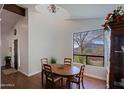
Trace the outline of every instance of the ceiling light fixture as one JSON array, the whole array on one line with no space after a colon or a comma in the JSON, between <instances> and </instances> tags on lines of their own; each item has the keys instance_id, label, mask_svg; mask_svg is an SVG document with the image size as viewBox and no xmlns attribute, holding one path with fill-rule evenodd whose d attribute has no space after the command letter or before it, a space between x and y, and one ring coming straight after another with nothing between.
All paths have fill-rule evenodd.
<instances>
[{"instance_id":1,"label":"ceiling light fixture","mask_svg":"<svg viewBox=\"0 0 124 93\"><path fill-rule=\"evenodd\" d=\"M53 13L57 13L55 12L60 8L57 8L55 4L51 4L48 6L48 10Z\"/></svg>"}]
</instances>

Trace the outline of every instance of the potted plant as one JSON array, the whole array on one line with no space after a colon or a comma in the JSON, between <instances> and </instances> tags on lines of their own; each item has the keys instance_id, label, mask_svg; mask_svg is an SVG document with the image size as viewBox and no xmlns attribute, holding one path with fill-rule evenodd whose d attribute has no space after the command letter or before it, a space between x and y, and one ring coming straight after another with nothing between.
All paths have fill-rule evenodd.
<instances>
[{"instance_id":1,"label":"potted plant","mask_svg":"<svg viewBox=\"0 0 124 93\"><path fill-rule=\"evenodd\" d=\"M56 60L53 56L50 60L51 65L52 64L56 64Z\"/></svg>"},{"instance_id":2,"label":"potted plant","mask_svg":"<svg viewBox=\"0 0 124 93\"><path fill-rule=\"evenodd\" d=\"M10 66L11 58L11 56L5 56L6 66Z\"/></svg>"}]
</instances>

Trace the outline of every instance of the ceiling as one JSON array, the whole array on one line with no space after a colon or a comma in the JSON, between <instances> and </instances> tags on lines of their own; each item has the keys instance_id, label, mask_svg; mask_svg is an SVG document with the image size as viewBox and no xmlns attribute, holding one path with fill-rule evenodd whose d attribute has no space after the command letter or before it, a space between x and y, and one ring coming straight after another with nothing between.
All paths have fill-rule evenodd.
<instances>
[{"instance_id":1,"label":"ceiling","mask_svg":"<svg viewBox=\"0 0 124 93\"><path fill-rule=\"evenodd\" d=\"M6 29L4 30L10 29L15 25L21 16L16 14L12 12L6 11L8 10L3 10L2 13L1 17L2 19L2 23L1 21L2 28Z\"/></svg>"},{"instance_id":2,"label":"ceiling","mask_svg":"<svg viewBox=\"0 0 124 93\"><path fill-rule=\"evenodd\" d=\"M115 9L118 7L116 6L120 6L116 4L64 4L62 5L58 5L66 9L70 14L72 19L81 19L96 18L105 18L106 15L111 12ZM124 5L121 5L122 6L124 7Z\"/></svg>"},{"instance_id":3,"label":"ceiling","mask_svg":"<svg viewBox=\"0 0 124 93\"><path fill-rule=\"evenodd\" d=\"M121 5L119 4L57 4L58 7L61 8L65 9L70 15L70 19L82 19L97 18L105 18L106 15L111 12L115 9L117 8L117 6ZM37 4L19 4L19 6L26 8L31 8L35 10L36 11L37 11L35 7ZM124 4L121 4L122 7L124 7ZM41 5L43 5L42 3ZM42 12L42 9L41 10Z\"/></svg>"},{"instance_id":4,"label":"ceiling","mask_svg":"<svg viewBox=\"0 0 124 93\"><path fill-rule=\"evenodd\" d=\"M16 4L19 6L25 8L31 8L36 6L38 4Z\"/></svg>"},{"instance_id":5,"label":"ceiling","mask_svg":"<svg viewBox=\"0 0 124 93\"><path fill-rule=\"evenodd\" d=\"M2 29L3 31L3 27L5 31L7 31L13 27L17 22L21 16L15 13L8 11L4 9L3 8L1 15L2 23L1 21ZM20 4L18 5L24 8L30 8L36 6L33 4Z\"/></svg>"},{"instance_id":6,"label":"ceiling","mask_svg":"<svg viewBox=\"0 0 124 93\"><path fill-rule=\"evenodd\" d=\"M82 19L97 18L105 18L106 15L114 10L119 5L115 4L57 4L58 7L64 9L66 11L67 11L70 16L69 20L70 19ZM16 22L17 22L20 17L21 16L14 13L10 12L6 10L3 10L2 13L2 25L6 27L7 28L12 28ZM37 12L36 5L37 4L17 4L20 6L24 8L28 8L32 9ZM120 5L124 7L124 3L123 5ZM42 12L42 9L41 10Z\"/></svg>"}]
</instances>

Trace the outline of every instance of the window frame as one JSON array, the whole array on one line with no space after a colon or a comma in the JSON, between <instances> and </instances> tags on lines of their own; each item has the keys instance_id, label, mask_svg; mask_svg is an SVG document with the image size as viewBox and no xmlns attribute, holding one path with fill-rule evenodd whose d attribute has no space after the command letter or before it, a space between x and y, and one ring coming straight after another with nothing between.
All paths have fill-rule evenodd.
<instances>
[{"instance_id":1,"label":"window frame","mask_svg":"<svg viewBox=\"0 0 124 93\"><path fill-rule=\"evenodd\" d=\"M89 65L89 66L104 67L105 66L105 62L104 61L105 61L105 39L104 38L105 38L105 34L103 29L89 30L88 31L82 31L82 32L81 31L80 32L75 32L73 33L72 38L73 38L73 61L74 61L74 57L75 55L81 55L81 54L74 54L74 34L76 34L76 33L91 32L91 31L98 31L100 30L103 31L103 42L104 44L103 44L103 57L102 58L103 58L103 65L102 66L91 65L87 64L87 61L85 65ZM94 55L94 56L99 56L99 55ZM102 56L102 55L101 55ZM77 63L77 62L76 63Z\"/></svg>"}]
</instances>

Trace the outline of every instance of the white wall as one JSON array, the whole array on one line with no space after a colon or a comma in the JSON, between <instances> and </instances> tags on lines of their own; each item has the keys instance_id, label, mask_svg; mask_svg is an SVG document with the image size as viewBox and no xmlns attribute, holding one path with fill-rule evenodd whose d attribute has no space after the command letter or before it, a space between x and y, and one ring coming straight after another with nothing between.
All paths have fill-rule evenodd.
<instances>
[{"instance_id":1,"label":"white wall","mask_svg":"<svg viewBox=\"0 0 124 93\"><path fill-rule=\"evenodd\" d=\"M15 25L11 28L9 28L4 25L2 25L2 34L1 32L2 36L2 52L1 50L2 54L2 66L6 64L5 63L4 57L10 55L8 56L12 56L12 59L11 66L14 67L14 40L17 39L18 39L18 56L19 54L18 61L18 66L19 66L18 70L22 72L27 75L28 75L28 15L25 16L27 17L20 17L20 18ZM15 37L14 32L15 28L17 30L17 34ZM10 51L10 47L12 48Z\"/></svg>"},{"instance_id":2,"label":"white wall","mask_svg":"<svg viewBox=\"0 0 124 93\"><path fill-rule=\"evenodd\" d=\"M1 31L1 35L2 33L1 38L2 46L1 47L2 51L0 52L2 52L1 56L2 60L1 66L4 66L5 64L5 58L4 60L5 56L9 56L9 37L8 39L9 33L9 28L6 27L5 29L2 25L1 29L2 27Z\"/></svg>"},{"instance_id":3,"label":"white wall","mask_svg":"<svg viewBox=\"0 0 124 93\"><path fill-rule=\"evenodd\" d=\"M2 65L5 65L5 62L4 57L6 56L10 56L11 55L9 45L9 36L11 32L12 27L13 27L18 20L20 16L21 15L18 15L12 12L5 10L3 10L1 14L1 16L2 20L1 23L2 27L1 25L2 29Z\"/></svg>"},{"instance_id":4,"label":"white wall","mask_svg":"<svg viewBox=\"0 0 124 93\"><path fill-rule=\"evenodd\" d=\"M0 68L1 66L1 61L2 63L1 58L2 60L1 55L1 20L0 23ZM1 68L0 70L0 86L1 84ZM0 14L0 21L1 19L1 12ZM0 87L1 89L1 85Z\"/></svg>"},{"instance_id":5,"label":"white wall","mask_svg":"<svg viewBox=\"0 0 124 93\"><path fill-rule=\"evenodd\" d=\"M63 63L64 56L65 57L72 57L72 52L73 48L72 37L73 32L92 30L99 29L104 22L104 19L97 19L79 20L67 20L54 18L54 14L53 16L44 16L44 15L39 13L33 12L30 9L29 12L29 75L31 75L40 72L41 68L40 63L40 59L43 57L47 57L49 58L53 56L57 58L57 62L59 63ZM105 79L106 77L106 72L104 67L86 66L85 73L85 74L96 77L96 78Z\"/></svg>"},{"instance_id":6,"label":"white wall","mask_svg":"<svg viewBox=\"0 0 124 93\"><path fill-rule=\"evenodd\" d=\"M14 26L11 31L11 33L9 37L10 42L9 40L9 46L12 47L12 54L11 52L12 60L12 66L14 66L14 57L13 59L14 55L14 40L17 39L18 39L18 56L19 54L18 61L18 66L19 66L18 70L27 75L28 75L28 16L27 18L28 15L25 16L27 17L21 17L19 20ZM15 28L17 31L17 35L15 36L14 34L13 36Z\"/></svg>"},{"instance_id":7,"label":"white wall","mask_svg":"<svg viewBox=\"0 0 124 93\"><path fill-rule=\"evenodd\" d=\"M7 19L10 21L7 21L4 19L3 20L3 22L7 22L11 23L11 21L12 21L13 25L13 27L6 23L3 23L2 26L2 34L1 32L2 36L2 66L6 64L5 63L4 57L10 55L8 56L12 56L12 59L11 66L14 67L14 40L17 39L18 39L18 68L19 66L18 70L27 75L28 75L28 15L26 10L26 16L24 17L14 14L16 15L12 14L14 13L10 14L12 13L8 13L9 15L11 14L12 19L13 19L14 16L16 21L17 21L16 23L14 22L11 20L10 20L9 19L6 14L8 14L6 13L2 16L7 16L2 18L8 18ZM17 34L15 37L14 32L15 28L17 30ZM9 48L11 47L12 49ZM8 25L5 25L6 24Z\"/></svg>"},{"instance_id":8,"label":"white wall","mask_svg":"<svg viewBox=\"0 0 124 93\"><path fill-rule=\"evenodd\" d=\"M64 37L69 37L66 35L64 35L63 31L68 31L69 27L70 27L70 23L69 23L65 21L60 19L54 18L54 14L53 16L43 15L39 13L33 12L30 9L29 11L29 71L30 75L41 71L40 60L43 57L49 57L47 58L53 57L53 56L57 58L57 62L60 63L62 63L63 62L63 56L71 56L71 48L66 47L63 47L65 43L65 45L69 45L68 43L68 39L63 40L59 40L59 38L62 39L60 38L64 39ZM60 43L62 43L62 45L60 48ZM70 51L65 53L65 51L68 51L68 50ZM62 60L60 60L61 58Z\"/></svg>"}]
</instances>

